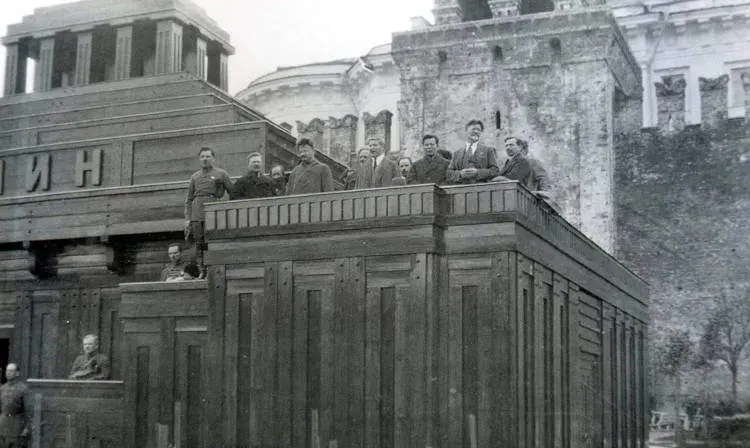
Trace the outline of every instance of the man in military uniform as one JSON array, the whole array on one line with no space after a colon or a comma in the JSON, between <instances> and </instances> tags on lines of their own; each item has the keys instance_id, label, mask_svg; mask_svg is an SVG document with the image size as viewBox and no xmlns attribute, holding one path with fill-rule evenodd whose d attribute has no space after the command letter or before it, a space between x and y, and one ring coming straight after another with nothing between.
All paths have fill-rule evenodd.
<instances>
[{"instance_id":1,"label":"man in military uniform","mask_svg":"<svg viewBox=\"0 0 750 448\"><path fill-rule=\"evenodd\" d=\"M13 363L9 363L5 370L7 381L4 385L0 386L0 410L2 413L0 416L0 448L22 448L26 447L29 433L29 426L26 412L27 402L27 393L28 389L26 384L20 377L20 373L17 365Z\"/></svg>"},{"instance_id":2,"label":"man in military uniform","mask_svg":"<svg viewBox=\"0 0 750 448\"><path fill-rule=\"evenodd\" d=\"M107 356L98 352L99 342L97 335L90 334L83 337L83 354L79 355L74 361L69 379L80 380L106 380L110 379L110 363Z\"/></svg>"},{"instance_id":3,"label":"man in military uniform","mask_svg":"<svg viewBox=\"0 0 750 448\"><path fill-rule=\"evenodd\" d=\"M315 154L313 142L307 138L303 138L298 142L297 146L301 162L291 172L287 186L287 194L293 195L334 191L332 174L330 168L326 165L319 162L315 159Z\"/></svg>"},{"instance_id":4,"label":"man in military uniform","mask_svg":"<svg viewBox=\"0 0 750 448\"><path fill-rule=\"evenodd\" d=\"M199 152L199 158L202 168L191 176L185 204L186 239L195 243L196 251L196 258L200 268L200 278L205 278L205 266L203 260L203 252L206 248L205 237L205 221L203 203L221 200L226 191L231 193L233 185L227 172L220 168L214 166L215 154L212 148L202 147Z\"/></svg>"},{"instance_id":5,"label":"man in military uniform","mask_svg":"<svg viewBox=\"0 0 750 448\"><path fill-rule=\"evenodd\" d=\"M438 185L442 185L446 183L446 176L450 161L441 156L438 152L438 148L439 140L437 136L428 134L423 136L422 141L424 155L425 156L413 163L407 179L407 183L412 184L416 184L433 183Z\"/></svg>"},{"instance_id":6,"label":"man in military uniform","mask_svg":"<svg viewBox=\"0 0 750 448\"><path fill-rule=\"evenodd\" d=\"M230 199L235 200L269 197L274 195L274 189L273 180L262 173L263 165L262 155L258 152L253 152L247 156L248 164L248 172L235 183L230 194Z\"/></svg>"},{"instance_id":7,"label":"man in military uniform","mask_svg":"<svg viewBox=\"0 0 750 448\"><path fill-rule=\"evenodd\" d=\"M180 244L171 244L168 249L168 254L170 261L163 269L161 274L160 281L165 282L188 280L192 278L192 276L189 272L188 264L182 258L182 252Z\"/></svg>"}]
</instances>

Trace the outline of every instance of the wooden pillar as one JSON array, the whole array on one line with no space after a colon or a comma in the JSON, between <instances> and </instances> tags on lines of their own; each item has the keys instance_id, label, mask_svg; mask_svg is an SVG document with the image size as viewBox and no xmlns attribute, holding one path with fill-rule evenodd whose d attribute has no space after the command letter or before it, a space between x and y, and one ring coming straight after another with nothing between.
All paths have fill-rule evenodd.
<instances>
[{"instance_id":1,"label":"wooden pillar","mask_svg":"<svg viewBox=\"0 0 750 448\"><path fill-rule=\"evenodd\" d=\"M39 41L39 57L36 66L34 91L49 91L52 87L52 82L54 55L55 41L55 37L47 37L49 38L44 38Z\"/></svg>"},{"instance_id":2,"label":"wooden pillar","mask_svg":"<svg viewBox=\"0 0 750 448\"><path fill-rule=\"evenodd\" d=\"M189 53L185 55L185 70L191 73L198 78L203 80L207 79L206 61L207 55L207 42L201 37L195 37L195 48L191 49Z\"/></svg>"},{"instance_id":3,"label":"wooden pillar","mask_svg":"<svg viewBox=\"0 0 750 448\"><path fill-rule=\"evenodd\" d=\"M228 91L228 55L224 53L220 53L219 58L220 82L220 86L219 84L220 89L224 91Z\"/></svg>"},{"instance_id":4,"label":"wooden pillar","mask_svg":"<svg viewBox=\"0 0 750 448\"><path fill-rule=\"evenodd\" d=\"M115 80L130 79L132 59L132 50L133 26L124 26L116 29L116 45L115 68Z\"/></svg>"},{"instance_id":5,"label":"wooden pillar","mask_svg":"<svg viewBox=\"0 0 750 448\"><path fill-rule=\"evenodd\" d=\"M155 74L175 73L182 70L182 26L171 20L157 22L156 50L155 63Z\"/></svg>"},{"instance_id":6,"label":"wooden pillar","mask_svg":"<svg viewBox=\"0 0 750 448\"><path fill-rule=\"evenodd\" d=\"M24 46L19 43L15 43L6 45L6 60L4 90L4 96L7 96L25 92L27 61L27 53Z\"/></svg>"},{"instance_id":7,"label":"wooden pillar","mask_svg":"<svg viewBox=\"0 0 750 448\"><path fill-rule=\"evenodd\" d=\"M74 85L79 86L90 84L91 62L92 48L93 32L89 31L87 32L79 33L77 37L77 45L76 60Z\"/></svg>"}]
</instances>

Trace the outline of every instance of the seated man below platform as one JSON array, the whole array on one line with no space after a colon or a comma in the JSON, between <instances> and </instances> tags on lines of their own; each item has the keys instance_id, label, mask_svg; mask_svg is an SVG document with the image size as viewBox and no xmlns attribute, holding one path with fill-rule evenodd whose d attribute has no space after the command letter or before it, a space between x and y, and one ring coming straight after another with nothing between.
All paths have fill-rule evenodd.
<instances>
[{"instance_id":1,"label":"seated man below platform","mask_svg":"<svg viewBox=\"0 0 750 448\"><path fill-rule=\"evenodd\" d=\"M20 373L18 367L15 363L9 363L6 367L5 371L7 382L0 387L0 448L19 448L26 447L29 434L29 419L26 412L27 408L31 410L30 404L28 398L28 388L26 384L20 377Z\"/></svg>"},{"instance_id":2,"label":"seated man below platform","mask_svg":"<svg viewBox=\"0 0 750 448\"><path fill-rule=\"evenodd\" d=\"M446 183L446 177L448 168L451 162L438 153L439 137L428 134L423 136L422 141L424 156L420 159L413 163L407 179L407 184L418 184L433 183L438 185L442 185Z\"/></svg>"},{"instance_id":3,"label":"seated man below platform","mask_svg":"<svg viewBox=\"0 0 750 448\"><path fill-rule=\"evenodd\" d=\"M297 145L298 151L301 162L292 171L290 175L286 190L287 194L291 195L326 192L334 190L333 179L330 168L326 165L319 162L315 159L315 154L313 142L306 138L302 138Z\"/></svg>"},{"instance_id":4,"label":"seated man below platform","mask_svg":"<svg viewBox=\"0 0 750 448\"><path fill-rule=\"evenodd\" d=\"M90 334L83 337L83 353L74 360L69 379L80 380L108 380L110 377L110 365L109 358L105 355L98 352L99 344L98 336Z\"/></svg>"},{"instance_id":5,"label":"seated man below platform","mask_svg":"<svg viewBox=\"0 0 750 448\"><path fill-rule=\"evenodd\" d=\"M230 193L230 200L250 199L268 197L274 196L274 183L271 178L262 173L263 165L262 153L254 152L247 156L248 164L248 169L247 173L235 182Z\"/></svg>"},{"instance_id":6,"label":"seated man below platform","mask_svg":"<svg viewBox=\"0 0 750 448\"><path fill-rule=\"evenodd\" d=\"M534 158L528 157L528 143L524 140L517 137L510 136L505 139L505 147L508 158L500 171L500 175L491 180L498 182L499 181L513 180L517 181L546 202L559 214L561 210L558 204L552 200L551 193L551 185L546 171L540 162Z\"/></svg>"},{"instance_id":7,"label":"seated man below platform","mask_svg":"<svg viewBox=\"0 0 750 448\"><path fill-rule=\"evenodd\" d=\"M193 264L185 262L182 257L182 249L180 245L176 243L170 245L168 248L168 254L170 261L163 269L160 277L160 281L165 282L171 282L189 280L199 276L199 272L196 272L198 267Z\"/></svg>"},{"instance_id":8,"label":"seated man below platform","mask_svg":"<svg viewBox=\"0 0 750 448\"><path fill-rule=\"evenodd\" d=\"M283 166L279 164L275 164L271 169L270 175L272 182L273 192L274 196L283 196L286 191L287 180L285 174L285 170Z\"/></svg>"},{"instance_id":9,"label":"seated man below platform","mask_svg":"<svg viewBox=\"0 0 750 448\"><path fill-rule=\"evenodd\" d=\"M186 240L194 242L196 249L196 261L200 269L200 278L205 278L205 266L203 260L203 252L206 248L205 237L205 220L203 203L221 200L226 191L231 194L233 185L227 171L214 166L215 154L211 147L202 147L198 154L201 165L201 169L196 172L191 176L185 204L185 212Z\"/></svg>"},{"instance_id":10,"label":"seated man below platform","mask_svg":"<svg viewBox=\"0 0 750 448\"><path fill-rule=\"evenodd\" d=\"M479 120L473 119L466 124L467 142L465 146L455 152L452 159L447 172L447 179L449 183L458 184L466 184L488 182L499 174L499 169L497 165L495 148L484 145L479 142L484 129L483 123Z\"/></svg>"},{"instance_id":11,"label":"seated man below platform","mask_svg":"<svg viewBox=\"0 0 750 448\"><path fill-rule=\"evenodd\" d=\"M407 156L402 156L398 158L398 164L399 176L394 178L392 181L392 185L407 185L407 179L412 167L412 159Z\"/></svg>"}]
</instances>

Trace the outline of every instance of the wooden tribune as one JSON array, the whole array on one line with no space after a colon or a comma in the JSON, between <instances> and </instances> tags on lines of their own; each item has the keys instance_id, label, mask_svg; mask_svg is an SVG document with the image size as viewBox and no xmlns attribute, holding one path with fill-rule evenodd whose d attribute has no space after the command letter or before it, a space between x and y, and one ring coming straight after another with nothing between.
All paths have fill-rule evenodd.
<instances>
[{"instance_id":1,"label":"wooden tribune","mask_svg":"<svg viewBox=\"0 0 750 448\"><path fill-rule=\"evenodd\" d=\"M647 285L515 182L437 188L434 184L209 204L206 209L209 242L208 329L207 375L209 440L223 440L224 446L469 447L596 447L615 440L629 441L630 446L644 447L646 385L640 365L646 352L644 335L648 321Z\"/></svg>"},{"instance_id":2,"label":"wooden tribune","mask_svg":"<svg viewBox=\"0 0 750 448\"><path fill-rule=\"evenodd\" d=\"M125 413L123 409L124 390L122 381L93 381L28 379L31 409L27 410L31 415L31 448L55 447L78 448L124 447L123 433Z\"/></svg>"}]
</instances>

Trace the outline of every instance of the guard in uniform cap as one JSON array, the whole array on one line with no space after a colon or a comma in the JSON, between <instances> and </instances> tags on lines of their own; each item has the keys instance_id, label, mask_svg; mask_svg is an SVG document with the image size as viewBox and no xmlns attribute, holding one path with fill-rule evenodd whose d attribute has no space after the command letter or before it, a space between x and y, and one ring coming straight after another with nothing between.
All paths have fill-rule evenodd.
<instances>
[{"instance_id":1,"label":"guard in uniform cap","mask_svg":"<svg viewBox=\"0 0 750 448\"><path fill-rule=\"evenodd\" d=\"M20 374L17 365L13 363L9 363L6 368L6 375L7 381L4 385L0 386L0 410L2 413L0 416L0 448L26 448L29 432L29 428L26 410L27 404L27 393L28 389L26 383L20 379Z\"/></svg>"},{"instance_id":2,"label":"guard in uniform cap","mask_svg":"<svg viewBox=\"0 0 750 448\"><path fill-rule=\"evenodd\" d=\"M204 203L221 200L226 191L231 194L233 185L227 172L220 168L213 166L215 154L212 148L202 147L199 152L199 157L201 164L201 169L193 174L190 179L189 187L185 203L185 215L186 239L195 243L196 251L196 260L200 268L200 278L205 278L205 265L203 259L203 252L206 248L205 237L205 230Z\"/></svg>"}]
</instances>

